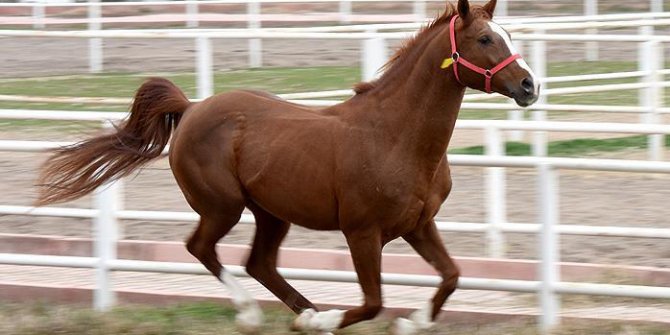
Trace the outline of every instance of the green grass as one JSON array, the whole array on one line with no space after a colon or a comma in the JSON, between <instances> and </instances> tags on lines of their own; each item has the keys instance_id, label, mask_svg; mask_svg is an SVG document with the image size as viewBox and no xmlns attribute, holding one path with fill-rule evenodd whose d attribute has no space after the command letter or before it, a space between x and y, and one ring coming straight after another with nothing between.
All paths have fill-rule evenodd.
<instances>
[{"instance_id":1,"label":"green grass","mask_svg":"<svg viewBox=\"0 0 670 335\"><path fill-rule=\"evenodd\" d=\"M232 308L214 303L176 304L165 306L151 306L141 305L123 306L106 313L97 313L87 308L40 303L22 304L0 304L0 329L3 335L32 335L55 334L82 335L203 335L216 334L235 335L240 334L236 329L233 321L235 313ZM667 327L653 324L630 324L600 321L570 321L552 334L559 335L598 335L602 334L621 335L628 334L651 335L666 335L670 333ZM519 320L485 324L461 323L456 320L452 320L438 326L433 334L442 335L482 335L499 334L532 335L538 334L535 322ZM283 309L264 308L266 322L259 334L278 335L296 335L288 327L295 316ZM390 320L381 318L376 320L359 324L337 332L338 335L350 335L359 334L374 335L389 334Z\"/></svg>"},{"instance_id":2,"label":"green grass","mask_svg":"<svg viewBox=\"0 0 670 335\"><path fill-rule=\"evenodd\" d=\"M221 92L241 88L257 89L277 93L286 93L327 90L349 88L360 79L359 67L315 67L313 68L270 68L228 71L215 73L215 92ZM92 97L132 97L134 92L143 80L153 74L108 73L97 75L65 76L49 78L0 79L0 94L13 95ZM608 140L580 140L552 142L548 151L553 155L572 155L600 151L613 151L631 148L642 148L646 145L644 137L637 137ZM611 61L597 62L561 62L551 63L548 70L550 76L559 76L627 71L635 71L637 66L635 62ZM583 104L638 105L638 90L592 93L581 93L550 97L549 102L560 104ZM18 130L23 129L33 129L45 126L53 130L68 132L79 132L91 126L91 123L75 122L60 122L37 120L0 120L0 129ZM128 106L118 106L86 104L21 103L0 102L0 108L90 110L113 111L126 111ZM154 74L169 78L179 86L191 97L196 95L195 75L191 73L180 74ZM463 119L507 119L506 111L463 110L459 117ZM608 80L558 84L552 84L551 87L564 87L570 85L589 85L593 84L634 82L635 78L624 80ZM508 154L513 155L521 155L530 153L529 145L521 143L507 143ZM453 153L482 154L482 147L452 149ZM553 119L575 114L568 112L551 112L548 118ZM666 100L670 101L670 88L666 92ZM499 102L506 99L495 99Z\"/></svg>"},{"instance_id":3,"label":"green grass","mask_svg":"<svg viewBox=\"0 0 670 335\"><path fill-rule=\"evenodd\" d=\"M619 91L584 93L578 93L549 97L548 102L554 104L606 105L619 106L635 106L639 104L639 90L621 90ZM609 61L585 62L555 62L548 65L548 75L551 77L596 74L620 72L637 71L637 62ZM628 79L619 79L584 81L550 84L550 88L559 88L573 86L582 86L612 84L634 83L638 81L638 77ZM458 117L462 119L507 119L506 111L485 111L463 110ZM549 112L549 118L560 118L566 116L574 116L575 112ZM670 89L665 89L665 100L670 102ZM494 99L487 102L505 102L507 99ZM670 68L670 62L665 66Z\"/></svg>"},{"instance_id":4,"label":"green grass","mask_svg":"<svg viewBox=\"0 0 670 335\"><path fill-rule=\"evenodd\" d=\"M136 90L145 78L155 75L166 77L171 80L177 85L190 97L196 97L196 77L193 73L175 74L145 74L114 73L110 74L54 77L50 78L0 79L0 95L54 96L85 97L102 97L131 98ZM351 87L360 79L360 72L358 68L348 67L315 67L311 68L275 68L240 70L214 73L214 92L220 92L243 88L269 91L275 93L289 93L341 89ZM0 108L66 109L81 110L94 108L98 110L125 111L127 106L116 106L72 104L35 103L33 104L1 102Z\"/></svg>"},{"instance_id":5,"label":"green grass","mask_svg":"<svg viewBox=\"0 0 670 335\"><path fill-rule=\"evenodd\" d=\"M351 88L360 78L360 71L358 67L315 67L311 68L270 68L217 72L214 77L215 91L219 92L242 88L265 90L275 93L286 93ZM13 95L95 97L131 97L143 79L153 74L110 73L106 74L71 76L48 78L0 79L0 94ZM600 62L559 62L550 64L548 71L551 76L558 76L626 71L636 70L636 62L626 62L602 61ZM608 104L615 105L637 105L637 90L616 92L589 93L550 97L550 103ZM0 108L14 108L75 109L90 109L92 106L72 104L30 104L1 102ZM182 74L157 74L171 79L190 96L195 96L196 90L195 74L190 73ZM466 119L486 113L505 117L504 113L480 111L465 111L460 115ZM635 78L626 80L613 80L580 82L579 85L634 82ZM93 106L97 109L123 111L126 106ZM562 87L575 84L553 84L552 87Z\"/></svg>"},{"instance_id":6,"label":"green grass","mask_svg":"<svg viewBox=\"0 0 670 335\"><path fill-rule=\"evenodd\" d=\"M276 68L241 70L216 73L214 79L216 93L241 88L264 90L276 93L286 93L340 89L349 87L361 77L358 68L342 67L317 67L313 68ZM153 75L148 74L109 73L97 75L62 76L50 78L0 79L0 94L5 95L96 97L131 98L144 79ZM10 130L31 129L47 126L51 129L70 133L83 131L97 124L88 122L66 122L43 120L14 120L0 119L0 129ZM63 110L86 110L123 112L128 110L128 106L118 105L88 104L0 102L0 108ZM190 97L196 97L195 75L190 73L184 74L154 74L166 77L173 81Z\"/></svg>"},{"instance_id":7,"label":"green grass","mask_svg":"<svg viewBox=\"0 0 670 335\"><path fill-rule=\"evenodd\" d=\"M640 136L635 136L605 139L578 139L552 142L548 144L548 152L549 156L569 157L602 152L613 152L628 149L643 149L647 148L647 136L642 135ZM527 156L531 154L531 145L526 143L512 142L505 143L506 155L511 156ZM449 153L456 154L483 155L485 150L484 146L470 146L472 147L456 148L449 150ZM665 136L665 146L670 148L670 137Z\"/></svg>"}]
</instances>

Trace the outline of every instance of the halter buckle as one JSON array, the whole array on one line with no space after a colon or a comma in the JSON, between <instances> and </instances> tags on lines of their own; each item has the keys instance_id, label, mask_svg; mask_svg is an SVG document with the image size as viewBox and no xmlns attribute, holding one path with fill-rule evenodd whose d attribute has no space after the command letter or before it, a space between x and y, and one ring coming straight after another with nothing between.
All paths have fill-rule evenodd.
<instances>
[{"instance_id":1,"label":"halter buckle","mask_svg":"<svg viewBox=\"0 0 670 335\"><path fill-rule=\"evenodd\" d=\"M460 54L458 52L454 52L451 57L452 58L454 62L458 62L459 58L460 58Z\"/></svg>"},{"instance_id":2,"label":"halter buckle","mask_svg":"<svg viewBox=\"0 0 670 335\"><path fill-rule=\"evenodd\" d=\"M486 78L492 78L493 76L493 72L492 74L491 70L486 69L484 74Z\"/></svg>"}]
</instances>

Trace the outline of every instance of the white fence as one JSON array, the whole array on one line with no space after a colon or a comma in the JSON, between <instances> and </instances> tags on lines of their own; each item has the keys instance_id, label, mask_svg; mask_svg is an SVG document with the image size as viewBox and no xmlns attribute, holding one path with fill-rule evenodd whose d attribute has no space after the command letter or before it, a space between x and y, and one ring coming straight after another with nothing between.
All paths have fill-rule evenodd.
<instances>
[{"instance_id":1,"label":"white fence","mask_svg":"<svg viewBox=\"0 0 670 335\"><path fill-rule=\"evenodd\" d=\"M670 41L670 36L660 35L607 35L549 34L536 32L532 33L517 33L514 38L518 41L531 43L529 59L536 74L543 79L543 94L539 103L526 110L533 113L533 119L539 121L546 120L546 112L551 110L641 113L640 123L651 124L658 123L660 114L669 112L663 101L664 89L670 85L665 76L670 74L670 70L664 68L664 57L663 46ZM390 39L404 39L411 34L403 32L364 32L330 33L316 32L236 31L82 31L73 32L0 30L0 36L98 38L196 38L197 96L201 99L213 94L213 78L211 38L289 39L334 39L361 40L363 51L361 55L363 79L368 80L374 77L378 68L386 61L385 52L379 47ZM638 71L562 77L547 78L547 60L546 45L547 41L594 41L632 43L638 44ZM549 105L546 100L548 96L566 94L625 90L639 90L641 103L633 106ZM640 20L573 24L569 22L542 24L548 29L562 29L580 27L642 26L669 25L670 19ZM620 78L639 78L639 83L594 85L560 88L550 88L552 84L576 81L614 79ZM523 111L511 105L499 104L480 104L466 103L463 107L483 109L508 109L512 119L521 119ZM649 157L654 160L660 160L662 156L662 136L650 136ZM301 96L301 100L347 95L351 90L338 90ZM534 140L534 154L545 157L546 137L538 133ZM0 101L47 101L51 98L0 96ZM465 97L466 102L495 98L497 95L473 94ZM337 101L308 101L323 106L331 105ZM109 99L109 103L118 103L126 99ZM525 26L517 29L531 29L537 26ZM292 95L285 98L296 99L299 95ZM104 103L105 100L96 99L95 103Z\"/></svg>"},{"instance_id":2,"label":"white fence","mask_svg":"<svg viewBox=\"0 0 670 335\"><path fill-rule=\"evenodd\" d=\"M629 236L653 238L670 238L670 229L626 227L595 227L558 224L558 170L569 169L650 173L670 173L670 162L536 157L504 157L501 148L503 130L514 129L532 131L563 131L654 134L670 134L670 126L660 125L651 126L632 124L602 124L550 122L458 121L457 128L486 129L487 141L487 156L450 155L450 164L457 165L488 167L487 198L489 223L460 223L438 222L439 229L453 231L488 232L491 249L503 249L502 232L540 232L541 281L495 280L491 279L463 278L458 285L463 289L494 290L538 293L542 312L540 324L545 331L559 322L560 294L581 294L670 299L670 287L656 287L560 282L559 264L559 234L610 236ZM0 214L10 214L94 218L96 227L95 257L72 257L14 254L0 254L0 264L95 268L97 287L94 302L96 308L105 309L114 304L114 294L109 279L109 271L132 271L199 274L208 273L201 265L193 264L121 260L116 258L117 219L130 219L177 221L198 219L195 213L181 212L131 211L119 209L121 195L116 184L102 186L95 194L95 208L85 209L45 207L39 208L6 205L0 206ZM505 215L504 171L504 167L535 168L539 172L537 176L539 224L506 223ZM26 111L19 112L4 110L0 117L19 119L35 118L69 120L104 120L122 117L124 113L96 113L76 112L68 113L52 112L47 115L31 115ZM354 273L338 271L321 271L298 269L282 269L281 273L287 278L296 279L353 282L357 281ZM386 274L382 277L386 284L421 286L436 286L441 279L433 276ZM19 141L0 141L0 151L43 151L66 143ZM231 267L231 271L238 276L246 275L242 267ZM251 215L243 215L242 222L253 222Z\"/></svg>"},{"instance_id":3,"label":"white fence","mask_svg":"<svg viewBox=\"0 0 670 335\"><path fill-rule=\"evenodd\" d=\"M149 6L180 6L185 8L185 15L177 15L172 18L162 19L180 22L186 22L186 27L192 28L197 27L202 19L199 9L201 5L224 4L247 4L247 12L244 17L249 28L259 28L264 17L261 13L262 5L267 4L288 3L314 3L314 1L304 0L242 0L168 1L116 2L107 2L91 1L84 3L71 3L43 1L36 0L29 3L8 3L0 4L0 8L5 7L32 7L32 19L28 23L39 29L45 28L45 8L50 7L88 7L88 18L84 20L78 20L73 22L94 25L99 24L104 20L101 14L101 7L126 7ZM321 0L316 3L338 3L338 11L334 13L341 23L350 23L354 14L352 10L352 4L369 3L385 3L394 2L403 3L412 2L412 17L385 14L382 15L384 22L390 22L399 19L403 21L422 21L428 17L426 9L426 3L435 3L442 4L445 0L414 0L410 1L396 0ZM598 15L599 0L583 0L583 12L584 16ZM525 2L531 0L499 0L496 15L501 16L509 16L509 2ZM664 12L663 0L649 0L649 12ZM307 20L310 16L291 16L291 20L298 21ZM143 22L142 19L130 20L126 19L121 22ZM74 21L64 21L65 24L70 24ZM92 29L101 29L101 25ZM115 22L113 18L107 21Z\"/></svg>"},{"instance_id":4,"label":"white fence","mask_svg":"<svg viewBox=\"0 0 670 335\"><path fill-rule=\"evenodd\" d=\"M305 0L262 0L258 1L242 0L217 0L215 1L173 1L151 2L119 2L55 3L36 2L31 4L0 4L0 8L20 6L33 6L33 17L29 22L36 28L45 28L44 16L45 6L69 7L76 6L88 6L88 19L62 21L68 23L88 23L88 30L95 31L103 29L103 22L114 22L120 18L102 19L101 14L101 6L123 6L156 5L165 6L178 5L185 6L187 12L186 19L188 28L198 27L198 4L247 4L247 14L243 16L248 28L257 31L261 29L264 16L260 12L263 3L291 3L312 2ZM598 0L584 0L584 16L576 16L553 18L504 18L507 14L507 1L499 1L498 10L503 17L498 20L502 23L511 23L518 22L543 24L530 29L554 30L559 29L587 29L587 34L596 34L598 26L611 28L614 24L594 26L594 22L612 20L616 17L625 17L627 21L635 17L651 19L659 17L668 17L663 11L663 0L650 0L650 13L598 15ZM414 24L387 25L345 26L344 30L352 30L372 32L384 29L415 29L426 20L426 2L442 2L442 0L430 0L426 1L414 0L414 11L412 17L400 16L400 22L419 22ZM102 71L103 44L101 36L89 37L90 71L94 73ZM248 38L249 58L249 66L253 68L262 66L262 39L254 36ZM342 23L352 22L351 4L358 2L388 2L379 0L357 0L351 1L321 0L325 3L334 2L339 3L339 15ZM598 60L598 45L596 40L587 42L586 56L587 60ZM308 21L317 22L329 21L327 18L316 18L306 15L291 16L290 20L299 21L311 17ZM653 24L643 24L639 22L632 27L645 27L640 31L646 34L653 34ZM568 25L550 27L547 23L573 22L572 27ZM383 15L379 17L385 22L397 21L392 15ZM321 31L338 31L343 27L321 27ZM163 17L163 20L185 20L180 15L171 19ZM126 18L125 22L143 22L140 18L135 21ZM5 24L13 24L12 20L7 17ZM199 45L198 48L207 48L209 45ZM384 44L369 45L374 48ZM227 20L224 16L218 20ZM392 2L402 2L399 0L392 0ZM293 31L306 31L293 29Z\"/></svg>"},{"instance_id":5,"label":"white fence","mask_svg":"<svg viewBox=\"0 0 670 335\"><path fill-rule=\"evenodd\" d=\"M488 233L490 256L504 256L504 232L541 233L541 281L492 280L464 277L459 284L462 289L498 290L539 293L542 312L541 324L544 330L557 323L560 306L559 294L587 294L670 299L670 288L561 282L558 267L558 242L560 234L607 236L630 236L652 238L670 238L670 229L626 227L596 227L559 224L558 213L557 181L559 170L570 169L648 173L670 173L670 162L563 158L542 157L547 151L546 131L633 133L650 135L650 159L661 160L662 134L670 134L670 126L656 124L660 113L669 113L662 100L663 88L670 86L664 78L670 71L662 69L663 59L662 44L670 42L669 36L639 35L546 34L538 32L515 34L515 40L532 42L531 57L534 69L543 79L544 86L560 82L601 79L640 78L638 83L601 85L544 89L545 95L593 91L640 90L643 98L640 106L557 105L541 102L530 109L538 122L506 121L459 121L457 127L461 129L485 129L486 156L450 155L450 164L487 167L487 223L438 222L440 230ZM94 305L103 310L114 303L113 290L109 282L109 271L140 271L205 274L204 268L197 264L165 263L122 260L116 259L117 219L174 220L196 220L198 215L188 212L157 212L120 210L118 206L122 190L112 186L101 188L97 194L94 208L84 209L48 207L42 208L0 205L0 214L10 214L94 218L97 226L96 257L70 257L0 254L0 263L45 266L97 268L97 287ZM100 30L73 32L0 31L0 36L62 36L97 39L108 38L191 38L197 40L198 97L205 97L212 94L211 38L321 38L358 39L364 42L363 64L368 64L363 73L374 73L381 62L385 61L379 53L379 43L384 40L406 38L409 33L349 32L345 34L319 32L317 27L314 32L249 31L104 31ZM638 71L595 75L546 78L545 41L576 41L619 41L640 44L640 67ZM534 168L538 171L539 223L510 223L506 221L505 167ZM557 122L544 122L546 110L572 111L576 110L637 113L644 115L643 124L600 124ZM101 113L40 111L0 110L0 118L22 119L27 118L103 121L125 117L126 113ZM623 24L648 26L669 25L660 13L656 20L638 17L629 20L612 18L593 23L577 23L556 18L554 23L541 23L547 29L604 28ZM531 131L538 135L533 144L536 157L504 157L502 132L511 130ZM299 279L356 282L355 274L347 272L282 269L281 273L288 278ZM39 151L64 145L60 142L0 141L0 151ZM386 284L434 286L439 283L439 277L386 274L383 279ZM467 96L463 108L517 110L512 104L472 102L495 96L475 94ZM348 95L350 90L284 95L287 99L310 99ZM0 100L26 101L47 100L47 98L2 96ZM338 101L296 100L315 105L330 105ZM243 268L233 266L232 271L237 275L245 275ZM539 29L531 23L512 29ZM127 99L109 99L111 103L127 103ZM242 222L253 222L253 217L244 215Z\"/></svg>"}]
</instances>

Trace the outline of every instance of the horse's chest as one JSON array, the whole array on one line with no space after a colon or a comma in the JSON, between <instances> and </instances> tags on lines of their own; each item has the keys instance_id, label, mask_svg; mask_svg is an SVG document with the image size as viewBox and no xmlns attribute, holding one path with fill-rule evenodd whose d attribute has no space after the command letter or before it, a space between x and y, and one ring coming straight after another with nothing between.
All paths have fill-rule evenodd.
<instances>
[{"instance_id":1,"label":"horse's chest","mask_svg":"<svg viewBox=\"0 0 670 335\"><path fill-rule=\"evenodd\" d=\"M341 197L344 213L354 213L356 218L369 221L375 221L387 225L406 224L418 221L425 209L429 188L417 185L406 180L400 180L392 182L387 181L383 182L378 181L371 177L366 181L353 184L344 189Z\"/></svg>"},{"instance_id":2,"label":"horse's chest","mask_svg":"<svg viewBox=\"0 0 670 335\"><path fill-rule=\"evenodd\" d=\"M435 173L429 174L414 173L400 174L371 174L355 183L350 183L346 192L348 200L340 204L347 207L344 212L359 214L351 217L356 221L367 221L374 225L380 225L387 241L391 240L404 235L429 221L434 217L449 194L451 187L451 179L446 164L442 162Z\"/></svg>"}]
</instances>

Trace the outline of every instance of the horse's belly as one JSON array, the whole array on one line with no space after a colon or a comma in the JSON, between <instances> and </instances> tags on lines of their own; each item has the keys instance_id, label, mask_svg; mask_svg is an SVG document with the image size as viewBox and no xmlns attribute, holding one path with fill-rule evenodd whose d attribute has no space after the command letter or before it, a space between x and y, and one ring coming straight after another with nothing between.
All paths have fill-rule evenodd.
<instances>
[{"instance_id":1,"label":"horse's belly","mask_svg":"<svg viewBox=\"0 0 670 335\"><path fill-rule=\"evenodd\" d=\"M280 160L269 160L262 169L257 170L255 174L248 174L255 169L249 167L244 174L248 178L242 178L242 182L249 197L258 205L279 218L308 228L320 230L333 230L338 229L337 214L337 202L330 182L331 178L326 169L310 166L310 164L282 164Z\"/></svg>"},{"instance_id":2,"label":"horse's belly","mask_svg":"<svg viewBox=\"0 0 670 335\"><path fill-rule=\"evenodd\" d=\"M337 210L335 201L332 200L331 195L326 192L318 192L317 188L284 188L270 182L265 182L262 186L258 187L251 186L247 191L251 199L258 205L275 216L281 219L310 229L321 230L335 230L339 229L339 225L337 221Z\"/></svg>"}]
</instances>

